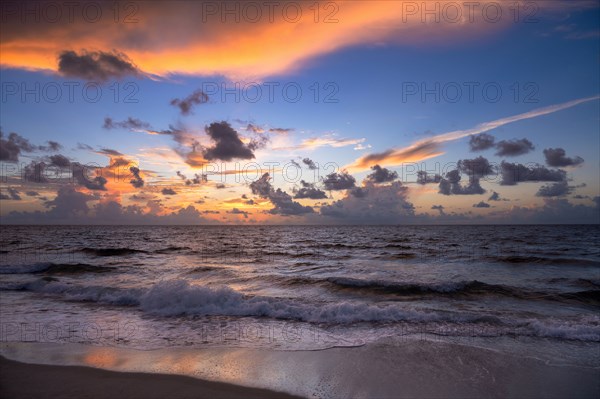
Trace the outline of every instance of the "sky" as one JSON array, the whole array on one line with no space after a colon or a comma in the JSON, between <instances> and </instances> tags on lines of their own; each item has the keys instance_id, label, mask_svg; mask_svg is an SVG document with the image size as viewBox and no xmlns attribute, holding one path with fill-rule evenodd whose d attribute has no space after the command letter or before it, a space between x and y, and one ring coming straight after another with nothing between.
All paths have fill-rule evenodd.
<instances>
[{"instance_id":1,"label":"sky","mask_svg":"<svg viewBox=\"0 0 600 399\"><path fill-rule=\"evenodd\" d=\"M212 1L50 2L3 2L0 9L0 81L2 86L0 116L0 217L3 224L432 224L600 223L600 1L388 1L340 1L216 2Z\"/></svg>"}]
</instances>

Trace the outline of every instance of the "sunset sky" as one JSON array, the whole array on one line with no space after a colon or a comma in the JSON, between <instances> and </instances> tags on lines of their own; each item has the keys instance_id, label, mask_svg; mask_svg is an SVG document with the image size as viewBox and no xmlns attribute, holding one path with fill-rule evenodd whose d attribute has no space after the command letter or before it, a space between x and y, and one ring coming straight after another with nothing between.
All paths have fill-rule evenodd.
<instances>
[{"instance_id":1,"label":"sunset sky","mask_svg":"<svg viewBox=\"0 0 600 399\"><path fill-rule=\"evenodd\" d=\"M226 2L75 2L71 9L61 3L1 3L1 72L0 213L3 223L260 224L439 223L598 223L600 200L600 10L598 1L557 0L526 2L368 1Z\"/></svg>"}]
</instances>

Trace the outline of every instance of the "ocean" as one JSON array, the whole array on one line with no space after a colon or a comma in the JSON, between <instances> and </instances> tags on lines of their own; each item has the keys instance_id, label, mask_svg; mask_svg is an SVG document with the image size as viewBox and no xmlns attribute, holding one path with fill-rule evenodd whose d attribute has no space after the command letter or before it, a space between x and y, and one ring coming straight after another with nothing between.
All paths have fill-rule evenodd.
<instances>
[{"instance_id":1,"label":"ocean","mask_svg":"<svg viewBox=\"0 0 600 399\"><path fill-rule=\"evenodd\" d=\"M2 229L0 251L0 317L2 342L68 344L141 351L216 348L243 348L268 351L311 351L331 348L360 346L382 341L397 343L415 339L489 348L497 351L530 356L549 362L599 368L600 316L600 226L547 226L136 226L14 226Z\"/></svg>"}]
</instances>

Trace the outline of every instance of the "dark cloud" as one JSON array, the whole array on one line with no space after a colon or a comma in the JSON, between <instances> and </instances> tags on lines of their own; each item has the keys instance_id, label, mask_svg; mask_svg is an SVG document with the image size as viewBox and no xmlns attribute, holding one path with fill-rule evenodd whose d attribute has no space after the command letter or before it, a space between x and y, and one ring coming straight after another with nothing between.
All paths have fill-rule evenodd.
<instances>
[{"instance_id":1,"label":"dark cloud","mask_svg":"<svg viewBox=\"0 0 600 399\"><path fill-rule=\"evenodd\" d=\"M112 168L118 168L122 167L127 166L130 164L130 161L122 157L117 157L115 158L111 158L110 164L109 167Z\"/></svg>"},{"instance_id":2,"label":"dark cloud","mask_svg":"<svg viewBox=\"0 0 600 399\"><path fill-rule=\"evenodd\" d=\"M491 196L488 199L488 201L501 201L500 194L494 191L493 191Z\"/></svg>"},{"instance_id":3,"label":"dark cloud","mask_svg":"<svg viewBox=\"0 0 600 399\"><path fill-rule=\"evenodd\" d=\"M189 179L182 173L180 171L176 171L177 176L178 176L184 181L187 186L201 184L208 181L208 176L205 174L194 174L193 178Z\"/></svg>"},{"instance_id":4,"label":"dark cloud","mask_svg":"<svg viewBox=\"0 0 600 399\"><path fill-rule=\"evenodd\" d=\"M252 151L259 150L257 149L264 148L269 141L269 137L265 135L259 135L259 136L252 138L252 140L248 143L247 147Z\"/></svg>"},{"instance_id":5,"label":"dark cloud","mask_svg":"<svg viewBox=\"0 0 600 399\"><path fill-rule=\"evenodd\" d=\"M566 157L566 153L564 149L560 148L549 148L543 150L547 165L554 167L559 167L574 166L582 164L584 161L584 159L578 156L574 157L575 158Z\"/></svg>"},{"instance_id":6,"label":"dark cloud","mask_svg":"<svg viewBox=\"0 0 600 399\"><path fill-rule=\"evenodd\" d=\"M500 166L500 171L502 179L501 182L502 185L514 185L520 182L557 182L566 180L566 172L559 169L547 169L546 167L539 165L535 165L531 167L516 163L510 163L503 161Z\"/></svg>"},{"instance_id":7,"label":"dark cloud","mask_svg":"<svg viewBox=\"0 0 600 399\"><path fill-rule=\"evenodd\" d=\"M130 181L133 187L138 188L139 188L143 187L145 182L144 181L141 177L140 174L140 169L137 167L133 166L129 168L131 172L133 176L133 177Z\"/></svg>"},{"instance_id":8,"label":"dark cloud","mask_svg":"<svg viewBox=\"0 0 600 399\"><path fill-rule=\"evenodd\" d=\"M438 174L431 176L425 171L418 171L417 174L417 180L416 182L423 185L433 183L439 183L442 179L442 177Z\"/></svg>"},{"instance_id":9,"label":"dark cloud","mask_svg":"<svg viewBox=\"0 0 600 399\"><path fill-rule=\"evenodd\" d=\"M184 128L178 128L170 125L167 130L155 130L146 122L130 117L126 120L119 122L106 117L103 128L110 129L121 128L133 131L162 135L170 135L178 145L175 150L184 160L187 164L193 167L202 167L206 162L215 160L230 161L234 159L254 159L254 151L265 146L269 139L266 135L260 135L244 144L237 131L233 129L229 123L224 121L211 124L204 129L213 143L213 147L201 145L195 134L189 132Z\"/></svg>"},{"instance_id":10,"label":"dark cloud","mask_svg":"<svg viewBox=\"0 0 600 399\"><path fill-rule=\"evenodd\" d=\"M365 198L368 194L368 190L364 188L360 187L355 187L349 191L350 195L351 195L357 198Z\"/></svg>"},{"instance_id":11,"label":"dark cloud","mask_svg":"<svg viewBox=\"0 0 600 399\"><path fill-rule=\"evenodd\" d=\"M300 215L314 212L313 208L308 206L304 206L297 202L293 201L291 196L285 192L280 189L278 189L271 192L269 199L273 204L276 207L268 211L273 214L279 214L283 216Z\"/></svg>"},{"instance_id":12,"label":"dark cloud","mask_svg":"<svg viewBox=\"0 0 600 399\"><path fill-rule=\"evenodd\" d=\"M390 182L398 178L398 174L396 171L392 171L386 168L383 168L379 165L375 165L370 168L375 172L368 175L366 179L374 183L381 183Z\"/></svg>"},{"instance_id":13,"label":"dark cloud","mask_svg":"<svg viewBox=\"0 0 600 399\"><path fill-rule=\"evenodd\" d=\"M493 174L494 170L487 159L481 156L474 159L459 160L458 165L458 169L462 172L466 174L470 177L480 178L486 176Z\"/></svg>"},{"instance_id":14,"label":"dark cloud","mask_svg":"<svg viewBox=\"0 0 600 399\"><path fill-rule=\"evenodd\" d=\"M553 197L564 196L570 193L573 188L568 185L567 181L561 181L556 183L545 185L539 188L538 193L537 191L536 196L543 197Z\"/></svg>"},{"instance_id":15,"label":"dark cloud","mask_svg":"<svg viewBox=\"0 0 600 399\"><path fill-rule=\"evenodd\" d=\"M433 205L431 208L431 210L437 210L441 216L445 214L444 209L445 209L443 205Z\"/></svg>"},{"instance_id":16,"label":"dark cloud","mask_svg":"<svg viewBox=\"0 0 600 399\"><path fill-rule=\"evenodd\" d=\"M192 206L175 211L165 215L158 215L152 212L144 212L144 208L137 205L124 206L114 201L101 202L91 207L87 203L96 200L97 197L79 192L69 186L59 188L57 195L53 200L44 202L49 211L41 212L11 212L6 217L7 223L20 224L83 224L156 225L188 225L209 223L214 224L215 220L209 221L202 217L201 213ZM158 203L154 210L165 210Z\"/></svg>"},{"instance_id":17,"label":"dark cloud","mask_svg":"<svg viewBox=\"0 0 600 399\"><path fill-rule=\"evenodd\" d=\"M487 133L482 133L482 134L470 136L469 144L471 152L483 151L493 147L495 142L495 138Z\"/></svg>"},{"instance_id":18,"label":"dark cloud","mask_svg":"<svg viewBox=\"0 0 600 399\"><path fill-rule=\"evenodd\" d=\"M93 147L92 147L89 145L81 143L78 142L76 148L80 150L84 150L93 151Z\"/></svg>"},{"instance_id":19,"label":"dark cloud","mask_svg":"<svg viewBox=\"0 0 600 399\"><path fill-rule=\"evenodd\" d=\"M315 183L309 183L303 180L302 179L300 183L302 187L294 191L295 195L294 196L295 199L324 199L328 197L325 192L315 187Z\"/></svg>"},{"instance_id":20,"label":"dark cloud","mask_svg":"<svg viewBox=\"0 0 600 399\"><path fill-rule=\"evenodd\" d=\"M145 202L149 200L151 200L155 198L154 195L147 195L143 193L141 194L134 194L129 197L130 200L132 201L141 202Z\"/></svg>"},{"instance_id":21,"label":"dark cloud","mask_svg":"<svg viewBox=\"0 0 600 399\"><path fill-rule=\"evenodd\" d=\"M106 119L110 120L107 128L121 128L127 129L131 131L144 133L154 135L168 135L173 136L173 139L180 144L183 144L187 138L185 130L169 125L168 129L156 130L147 122L134 118L128 117L128 119L120 122L115 122L110 118L105 118L105 127L106 125Z\"/></svg>"},{"instance_id":22,"label":"dark cloud","mask_svg":"<svg viewBox=\"0 0 600 399\"><path fill-rule=\"evenodd\" d=\"M14 187L9 187L5 190L9 193L8 194L4 194L0 192L0 200L17 200L17 201L22 199L20 195L19 196L19 191L13 188Z\"/></svg>"},{"instance_id":23,"label":"dark cloud","mask_svg":"<svg viewBox=\"0 0 600 399\"><path fill-rule=\"evenodd\" d=\"M0 129L0 161L14 162L18 162L20 153L29 153L37 151L51 152L55 152L63 148L57 141L47 141L45 145L36 146L29 142L29 140L12 131L5 140L4 134Z\"/></svg>"},{"instance_id":24,"label":"dark cloud","mask_svg":"<svg viewBox=\"0 0 600 399\"><path fill-rule=\"evenodd\" d=\"M0 161L14 162L18 162L21 152L34 152L37 148L33 145L26 139L22 137L16 133L12 132L9 134L7 139L5 139L3 134L0 130Z\"/></svg>"},{"instance_id":25,"label":"dark cloud","mask_svg":"<svg viewBox=\"0 0 600 399\"><path fill-rule=\"evenodd\" d=\"M239 214L244 216L244 218L248 218L249 214L247 211L244 211L237 208L233 208L232 210L227 212L227 213L234 214Z\"/></svg>"},{"instance_id":26,"label":"dark cloud","mask_svg":"<svg viewBox=\"0 0 600 399\"><path fill-rule=\"evenodd\" d=\"M355 187L356 179L347 172L345 171L338 173L332 173L328 175L322 180L326 190L335 191L342 190L351 189Z\"/></svg>"},{"instance_id":27,"label":"dark cloud","mask_svg":"<svg viewBox=\"0 0 600 399\"><path fill-rule=\"evenodd\" d=\"M71 162L71 169L73 177L77 182L78 184L83 186L90 190L106 190L105 184L106 186L107 180L103 176L97 175L93 177L88 176L88 172L97 168L81 164L77 162Z\"/></svg>"},{"instance_id":28,"label":"dark cloud","mask_svg":"<svg viewBox=\"0 0 600 399\"><path fill-rule=\"evenodd\" d=\"M473 205L474 208L490 208L491 206L487 203L483 202L485 201L480 201L480 202Z\"/></svg>"},{"instance_id":29,"label":"dark cloud","mask_svg":"<svg viewBox=\"0 0 600 399\"><path fill-rule=\"evenodd\" d=\"M187 179L185 182L186 185L196 185L200 184L205 183L208 181L208 176L205 174L194 174L194 177L190 179Z\"/></svg>"},{"instance_id":30,"label":"dark cloud","mask_svg":"<svg viewBox=\"0 0 600 399\"><path fill-rule=\"evenodd\" d=\"M45 173L46 164L43 162L37 162L33 161L24 167L22 175L24 180L29 182L40 183L48 183L49 181L46 176Z\"/></svg>"},{"instance_id":31,"label":"dark cloud","mask_svg":"<svg viewBox=\"0 0 600 399\"><path fill-rule=\"evenodd\" d=\"M58 155L53 155L49 157L50 166L55 166L59 168L67 168L71 165L71 161L66 157L60 154L56 154Z\"/></svg>"},{"instance_id":32,"label":"dark cloud","mask_svg":"<svg viewBox=\"0 0 600 399\"><path fill-rule=\"evenodd\" d=\"M71 51L64 51L59 54L58 61L58 71L64 76L74 78L78 78L90 81L104 82L113 79L121 79L127 76L141 77L142 73L131 61L125 54L118 52L113 52L93 51L89 52L84 50L81 54Z\"/></svg>"},{"instance_id":33,"label":"dark cloud","mask_svg":"<svg viewBox=\"0 0 600 399\"><path fill-rule=\"evenodd\" d=\"M163 188L161 192L162 194L166 196L169 195L174 195L178 194L172 189L170 188Z\"/></svg>"},{"instance_id":34,"label":"dark cloud","mask_svg":"<svg viewBox=\"0 0 600 399\"><path fill-rule=\"evenodd\" d=\"M149 123L140 120L136 118L129 117L123 121L115 121L109 117L105 117L103 127L105 129L116 129L118 128L135 131L147 131L152 129Z\"/></svg>"},{"instance_id":35,"label":"dark cloud","mask_svg":"<svg viewBox=\"0 0 600 399\"><path fill-rule=\"evenodd\" d=\"M322 206L320 211L322 215L331 217L339 222L347 223L370 224L396 224L415 220L414 205L407 200L407 188L398 181L395 181L388 185L378 185L368 182L365 188L365 196L359 197L352 195L352 191L348 192L347 196L328 205Z\"/></svg>"},{"instance_id":36,"label":"dark cloud","mask_svg":"<svg viewBox=\"0 0 600 399\"><path fill-rule=\"evenodd\" d=\"M582 204L573 204L564 198L543 198L544 204L540 207L513 207L497 216L505 223L532 224L596 224L600 223L600 198L596 197L594 206L589 206Z\"/></svg>"},{"instance_id":37,"label":"dark cloud","mask_svg":"<svg viewBox=\"0 0 600 399\"><path fill-rule=\"evenodd\" d=\"M107 148L103 148L98 151L97 152L97 153L109 156L115 156L117 157L125 155L116 150Z\"/></svg>"},{"instance_id":38,"label":"dark cloud","mask_svg":"<svg viewBox=\"0 0 600 399\"><path fill-rule=\"evenodd\" d=\"M314 161L309 158L306 158L302 159L302 161L308 168L308 169L312 170L316 170L318 168Z\"/></svg>"},{"instance_id":39,"label":"dark cloud","mask_svg":"<svg viewBox=\"0 0 600 399\"><path fill-rule=\"evenodd\" d=\"M50 208L46 216L52 219L73 219L87 214L90 209L86 203L96 198L93 196L76 191L72 186L60 187L55 198L44 203L45 207Z\"/></svg>"},{"instance_id":40,"label":"dark cloud","mask_svg":"<svg viewBox=\"0 0 600 399\"><path fill-rule=\"evenodd\" d=\"M464 186L460 184L461 177L459 170L452 170L446 174L446 178L441 179L439 186L439 193L445 195L476 195L485 193L485 190L481 187L479 178L472 176L469 179L469 183Z\"/></svg>"},{"instance_id":41,"label":"dark cloud","mask_svg":"<svg viewBox=\"0 0 600 399\"><path fill-rule=\"evenodd\" d=\"M522 155L527 153L535 149L532 143L528 140L524 138L525 139L506 141L501 141L496 144L495 147L497 150L496 155L499 156L509 156L509 157Z\"/></svg>"},{"instance_id":42,"label":"dark cloud","mask_svg":"<svg viewBox=\"0 0 600 399\"><path fill-rule=\"evenodd\" d=\"M209 96L201 90L196 90L190 95L183 99L175 99L171 100L170 104L174 106L179 107L181 115L189 115L195 105L198 105L206 103L209 101Z\"/></svg>"},{"instance_id":43,"label":"dark cloud","mask_svg":"<svg viewBox=\"0 0 600 399\"><path fill-rule=\"evenodd\" d=\"M267 199L269 195L272 190L272 187L269 181L270 177L269 173L265 173L257 180L251 183L250 187L253 194Z\"/></svg>"},{"instance_id":44,"label":"dark cloud","mask_svg":"<svg viewBox=\"0 0 600 399\"><path fill-rule=\"evenodd\" d=\"M62 145L57 142L53 141L46 141L47 145L43 146L39 146L39 148L41 151L52 152L56 152L62 149L63 148Z\"/></svg>"},{"instance_id":45,"label":"dark cloud","mask_svg":"<svg viewBox=\"0 0 600 399\"><path fill-rule=\"evenodd\" d=\"M459 169L449 171L440 181L439 186L439 193L445 195L476 195L485 193L486 190L481 187L480 183L480 179L485 176L492 174L494 170L487 159L480 156L480 157L473 159L459 160L457 164ZM461 185L461 172L468 176L468 185Z\"/></svg>"},{"instance_id":46,"label":"dark cloud","mask_svg":"<svg viewBox=\"0 0 600 399\"><path fill-rule=\"evenodd\" d=\"M263 133L264 133L264 128L263 128L260 126L250 123L248 123L245 129L247 131L258 134Z\"/></svg>"},{"instance_id":47,"label":"dark cloud","mask_svg":"<svg viewBox=\"0 0 600 399\"><path fill-rule=\"evenodd\" d=\"M206 132L213 141L215 143L213 147L207 148L204 150L203 155L207 160L215 160L230 161L234 159L253 159L254 157L253 150L242 142L237 132L227 122L223 121L224 122L216 122L211 124L206 128Z\"/></svg>"},{"instance_id":48,"label":"dark cloud","mask_svg":"<svg viewBox=\"0 0 600 399\"><path fill-rule=\"evenodd\" d=\"M273 133L277 133L282 134L288 133L294 130L295 129L289 128L270 128L269 131Z\"/></svg>"},{"instance_id":49,"label":"dark cloud","mask_svg":"<svg viewBox=\"0 0 600 399\"><path fill-rule=\"evenodd\" d=\"M278 214L284 216L300 215L314 212L313 208L309 206L304 206L293 200L291 196L280 189L274 190L270 183L270 177L269 173L265 173L257 180L251 183L250 186L253 194L268 199L275 207L268 212L272 214Z\"/></svg>"},{"instance_id":50,"label":"dark cloud","mask_svg":"<svg viewBox=\"0 0 600 399\"><path fill-rule=\"evenodd\" d=\"M71 178L73 182L90 190L106 191L107 179L95 172L100 168L93 165L86 165L76 162L72 162L62 155L59 154L49 157L49 163L32 161L31 163L23 168L23 180L38 183L50 183L48 167L52 167L60 169L53 171L57 180L62 177L66 177L58 170L66 170L71 172Z\"/></svg>"},{"instance_id":51,"label":"dark cloud","mask_svg":"<svg viewBox=\"0 0 600 399\"><path fill-rule=\"evenodd\" d=\"M200 213L207 214L220 214L220 211L212 210L205 210Z\"/></svg>"}]
</instances>

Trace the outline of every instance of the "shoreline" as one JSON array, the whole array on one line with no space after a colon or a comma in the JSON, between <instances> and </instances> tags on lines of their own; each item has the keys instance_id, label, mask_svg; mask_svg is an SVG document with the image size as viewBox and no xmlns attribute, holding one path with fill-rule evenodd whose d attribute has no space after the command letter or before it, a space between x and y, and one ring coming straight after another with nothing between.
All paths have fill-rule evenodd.
<instances>
[{"instance_id":1,"label":"shoreline","mask_svg":"<svg viewBox=\"0 0 600 399\"><path fill-rule=\"evenodd\" d=\"M0 357L0 397L15 399L28 398L97 399L134 398L147 399L160 399L164 398L181 399L204 398L241 398L292 399L301 397L259 388L252 388L220 382L209 381L181 375L157 374L134 372L119 372L84 366L61 366L23 363Z\"/></svg>"},{"instance_id":2,"label":"shoreline","mask_svg":"<svg viewBox=\"0 0 600 399\"><path fill-rule=\"evenodd\" d=\"M84 397L92 399L130 397L172 397L179 399L194 397L238 398L242 397L279 398L305 397L318 398L458 398L597 398L600 394L598 379L600 368L597 356L593 356L592 366L551 364L548 360L536 359L528 349L517 355L480 347L440 342L384 340L358 347L325 349L314 351L287 351L241 348L169 348L147 351L124 348L97 347L78 344L6 343L0 344L0 355L17 363L14 376L6 374L4 364L0 373L0 397L56 397L70 399ZM598 344L582 346L578 350L597 353ZM47 383L54 384L55 393L51 394L46 387ZM30 389L38 389L40 395L26 394ZM69 385L75 380L83 382L77 388ZM50 373L58 373L58 378L45 377ZM78 394L69 394L75 388L79 389ZM111 394L104 389L110 384ZM538 347L543 343L535 342L533 347ZM119 386L131 391L119 391Z\"/></svg>"}]
</instances>

